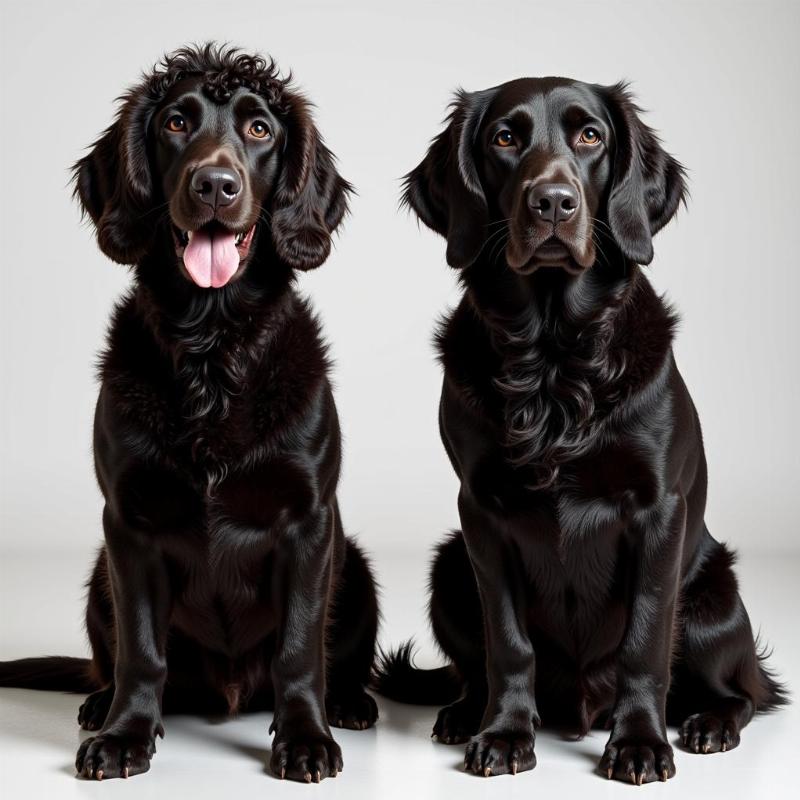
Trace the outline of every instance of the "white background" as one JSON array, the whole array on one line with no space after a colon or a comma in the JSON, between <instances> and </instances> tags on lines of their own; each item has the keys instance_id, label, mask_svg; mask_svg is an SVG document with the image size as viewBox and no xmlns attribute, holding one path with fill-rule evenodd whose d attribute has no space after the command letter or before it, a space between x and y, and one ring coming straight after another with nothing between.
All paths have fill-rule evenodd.
<instances>
[{"instance_id":1,"label":"white background","mask_svg":"<svg viewBox=\"0 0 800 800\"><path fill-rule=\"evenodd\" d=\"M68 167L111 120L114 98L165 50L213 37L272 54L316 102L320 128L358 192L329 262L300 281L322 316L336 362L336 397L346 439L341 504L346 525L372 549L392 542L422 549L456 521L455 482L435 425L441 374L430 342L435 319L457 299L454 275L444 263L444 242L397 208L399 177L416 165L439 126L453 88L481 89L521 75L564 75L604 84L628 78L668 148L690 169L691 204L656 240L656 258L647 271L682 313L676 353L704 426L710 473L708 521L712 533L744 549L788 550L797 547L798 431L800 259L798 249L800 18L799 2L520 2L472 3L284 2L30 2L3 5L0 252L2 311L0 526L7 547L75 549L98 541L100 503L91 468L91 422L96 391L93 366L113 301L128 284L128 273L102 257L69 196Z\"/></svg>"},{"instance_id":2,"label":"white background","mask_svg":"<svg viewBox=\"0 0 800 800\"><path fill-rule=\"evenodd\" d=\"M798 432L800 259L798 253L800 2L552 2L293 2L197 0L193 2L5 2L0 9L2 112L0 128L0 566L4 571L0 658L31 654L30 646L81 653L79 586L100 536L100 500L91 468L91 422L96 391L93 368L112 304L129 283L128 273L102 257L70 198L68 167L112 119L114 98L166 50L212 38L273 55L317 104L317 120L345 175L359 190L330 260L300 283L321 314L336 362L336 396L344 433L345 457L340 497L345 524L374 555L387 604L386 640L416 632L431 655L423 618L425 565L430 548L443 531L456 525L456 483L439 441L436 414L441 375L430 340L436 318L458 299L455 275L444 263L444 243L397 209L400 177L419 162L455 88L480 89L523 75L563 75L604 84L628 78L668 148L690 169L690 206L656 240L656 258L647 271L682 313L675 353L703 422L710 474L708 521L712 533L739 548L745 559L779 558L788 587L770 587L768 565L759 585L796 603L798 483ZM74 594L41 593L46 558L64 566L51 586L75 586ZM754 619L774 641L775 613L761 605ZM793 642L776 640L776 663L785 670Z\"/></svg>"}]
</instances>

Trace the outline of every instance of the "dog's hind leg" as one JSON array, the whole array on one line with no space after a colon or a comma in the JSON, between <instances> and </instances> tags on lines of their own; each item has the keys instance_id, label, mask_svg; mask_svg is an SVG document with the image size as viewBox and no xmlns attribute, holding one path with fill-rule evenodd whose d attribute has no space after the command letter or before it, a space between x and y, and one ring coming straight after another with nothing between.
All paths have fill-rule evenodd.
<instances>
[{"instance_id":1,"label":"dog's hind leg","mask_svg":"<svg viewBox=\"0 0 800 800\"><path fill-rule=\"evenodd\" d=\"M460 698L440 710L433 729L433 737L447 744L464 743L477 733L486 707L488 692L482 610L476 582L462 534L456 531L438 547L431 571L430 619L437 643L452 662L463 684L463 691Z\"/></svg>"},{"instance_id":2,"label":"dog's hind leg","mask_svg":"<svg viewBox=\"0 0 800 800\"><path fill-rule=\"evenodd\" d=\"M78 714L78 721L81 728L88 731L96 731L101 729L104 723L113 700L115 690L113 683L105 688L92 693L86 699L80 706Z\"/></svg>"},{"instance_id":3,"label":"dog's hind leg","mask_svg":"<svg viewBox=\"0 0 800 800\"><path fill-rule=\"evenodd\" d=\"M767 671L757 650L748 616L738 591L738 586L733 569L734 555L704 531L702 563L682 589L680 642L667 701L667 717L669 724L678 724L682 745L693 753L713 753L732 749L739 744L741 730L757 712L770 710L786 702L784 690Z\"/></svg>"},{"instance_id":4,"label":"dog's hind leg","mask_svg":"<svg viewBox=\"0 0 800 800\"><path fill-rule=\"evenodd\" d=\"M371 727L378 718L376 701L364 690L369 682L374 659L378 622L378 611L376 590L369 564L355 543L346 538L344 563L334 594L328 629L328 665L326 695L326 710L330 725L358 730Z\"/></svg>"},{"instance_id":5,"label":"dog's hind leg","mask_svg":"<svg viewBox=\"0 0 800 800\"><path fill-rule=\"evenodd\" d=\"M86 628L92 652L90 671L96 685L102 687L89 695L79 708L78 723L82 729L90 731L100 730L104 723L114 696L114 615L108 573L107 557L104 546L99 552L93 571L87 586Z\"/></svg>"}]
</instances>

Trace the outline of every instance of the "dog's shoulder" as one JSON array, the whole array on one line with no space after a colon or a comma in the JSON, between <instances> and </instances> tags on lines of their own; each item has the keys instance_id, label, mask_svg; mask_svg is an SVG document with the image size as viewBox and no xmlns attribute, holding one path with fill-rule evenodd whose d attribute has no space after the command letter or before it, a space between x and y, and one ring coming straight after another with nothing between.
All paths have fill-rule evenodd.
<instances>
[{"instance_id":1,"label":"dog's shoulder","mask_svg":"<svg viewBox=\"0 0 800 800\"><path fill-rule=\"evenodd\" d=\"M98 377L104 389L121 402L127 398L136 404L136 397L146 386L155 391L159 385L167 385L169 378L169 362L138 310L134 293L128 293L116 304L107 331L105 346L100 354L98 364Z\"/></svg>"},{"instance_id":2,"label":"dog's shoulder","mask_svg":"<svg viewBox=\"0 0 800 800\"><path fill-rule=\"evenodd\" d=\"M622 308L614 327L614 333L610 346L613 353L624 361L619 392L623 396L630 396L650 385L663 371L665 365L672 357L672 344L678 322L677 314L668 302L656 292L651 282L640 272L632 283L629 296Z\"/></svg>"},{"instance_id":3,"label":"dog's shoulder","mask_svg":"<svg viewBox=\"0 0 800 800\"><path fill-rule=\"evenodd\" d=\"M440 319L435 336L435 344L439 359L445 371L445 380L460 397L466 406L478 412L500 414L494 380L501 367L501 361L497 351L493 346L489 330L466 295L454 310Z\"/></svg>"},{"instance_id":4,"label":"dog's shoulder","mask_svg":"<svg viewBox=\"0 0 800 800\"><path fill-rule=\"evenodd\" d=\"M297 405L302 402L304 397L315 395L319 388L326 385L331 366L328 344L324 338L320 321L307 299L295 297L288 312L269 329L253 386L258 404L274 406L286 403Z\"/></svg>"},{"instance_id":5,"label":"dog's shoulder","mask_svg":"<svg viewBox=\"0 0 800 800\"><path fill-rule=\"evenodd\" d=\"M153 443L169 441L174 437L175 416L170 407L171 394L170 390L172 369L166 356L137 310L135 295L131 292L123 297L116 305L109 324L104 347L99 356L97 367L98 378L101 386L95 422L95 436L114 431L126 431L126 441L136 439L136 449L152 449ZM147 431L146 442L141 437Z\"/></svg>"}]
</instances>

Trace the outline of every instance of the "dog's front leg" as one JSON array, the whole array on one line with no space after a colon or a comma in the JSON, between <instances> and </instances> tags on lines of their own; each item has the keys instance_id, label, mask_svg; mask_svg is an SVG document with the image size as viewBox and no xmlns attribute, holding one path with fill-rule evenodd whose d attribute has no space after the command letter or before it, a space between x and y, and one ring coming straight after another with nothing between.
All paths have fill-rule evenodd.
<instances>
[{"instance_id":1,"label":"dog's front leg","mask_svg":"<svg viewBox=\"0 0 800 800\"><path fill-rule=\"evenodd\" d=\"M630 526L628 533L633 557L633 568L629 617L625 635L617 656L617 691L612 723L612 732L599 766L607 776L639 784L656 780L665 781L676 774L672 749L667 740L665 714L666 698L669 687L675 606L678 592L681 551L685 528L686 504L682 497L670 494Z\"/></svg>"},{"instance_id":2,"label":"dog's front leg","mask_svg":"<svg viewBox=\"0 0 800 800\"><path fill-rule=\"evenodd\" d=\"M275 696L275 716L270 730L276 731L272 747L271 768L278 776L309 782L336 776L343 766L340 748L332 738L325 709L325 628L331 583L334 513L325 505L300 523L291 525L281 536L276 547L273 597L278 617L277 643L272 665L272 674Z\"/></svg>"},{"instance_id":3,"label":"dog's front leg","mask_svg":"<svg viewBox=\"0 0 800 800\"><path fill-rule=\"evenodd\" d=\"M534 653L525 622L526 608L524 579L519 565L493 514L486 512L474 497L463 489L458 500L465 541L477 581L483 612L487 659L488 700L480 731L466 746L465 768L487 776L533 769L536 764L534 749L534 726L538 721L534 689L535 664Z\"/></svg>"},{"instance_id":4,"label":"dog's front leg","mask_svg":"<svg viewBox=\"0 0 800 800\"><path fill-rule=\"evenodd\" d=\"M114 697L103 727L99 735L83 740L75 760L78 773L98 780L133 775L147 771L154 751L156 734L162 736L161 701L167 673L166 642L171 600L169 577L160 551L149 534L131 529L106 507L103 517L109 575L113 599L116 638L115 683Z\"/></svg>"}]
</instances>

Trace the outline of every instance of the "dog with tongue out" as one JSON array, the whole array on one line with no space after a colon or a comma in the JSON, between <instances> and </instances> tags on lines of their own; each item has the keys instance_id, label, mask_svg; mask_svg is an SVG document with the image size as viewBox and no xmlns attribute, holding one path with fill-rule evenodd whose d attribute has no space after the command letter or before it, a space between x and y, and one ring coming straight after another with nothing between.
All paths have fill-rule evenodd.
<instances>
[{"instance_id":1,"label":"dog with tongue out","mask_svg":"<svg viewBox=\"0 0 800 800\"><path fill-rule=\"evenodd\" d=\"M236 235L221 227L207 226L194 232L186 232L187 242L182 253L183 263L189 275L198 286L205 288L211 287L218 288L225 286L238 271L242 258L247 255L255 227L251 228L247 233Z\"/></svg>"},{"instance_id":2,"label":"dog with tongue out","mask_svg":"<svg viewBox=\"0 0 800 800\"><path fill-rule=\"evenodd\" d=\"M141 282L153 281L147 270L157 266L159 286L176 295L185 293L175 280L176 272L165 270L165 236L171 237L179 274L199 288L221 289L248 275L251 284L263 281L262 267L248 271L248 264L256 259L273 272L315 269L329 256L332 234L344 216L349 185L336 171L333 158L314 126L307 101L279 77L270 61L261 73L237 72L237 65L252 57L235 54L230 65L217 72L199 69L206 62L196 61L198 69L154 78L126 94L117 121L75 167L76 193L95 225L99 244L104 253L117 262L133 265ZM177 52L211 55L213 46ZM163 63L174 63L175 53Z\"/></svg>"},{"instance_id":3,"label":"dog with tongue out","mask_svg":"<svg viewBox=\"0 0 800 800\"><path fill-rule=\"evenodd\" d=\"M271 768L278 777L310 782L338 776L344 762L330 726L363 730L376 722L377 706L365 691L373 663L378 614L372 572L357 545L344 534L336 496L341 456L340 432L319 321L293 287L295 271L318 267L330 252L331 236L346 212L350 185L341 177L310 116L309 104L262 58L211 45L176 51L124 97L116 120L75 167L75 193L94 224L100 249L111 259L134 267L133 288L115 309L100 367L101 385L94 426L94 460L105 503L102 518L105 539L90 581L86 616L92 661L57 657L0 663L0 685L91 692L77 714L81 727L92 733L79 746L75 765L79 776L100 781L148 771L166 711L213 713L266 709L274 711Z\"/></svg>"}]
</instances>

